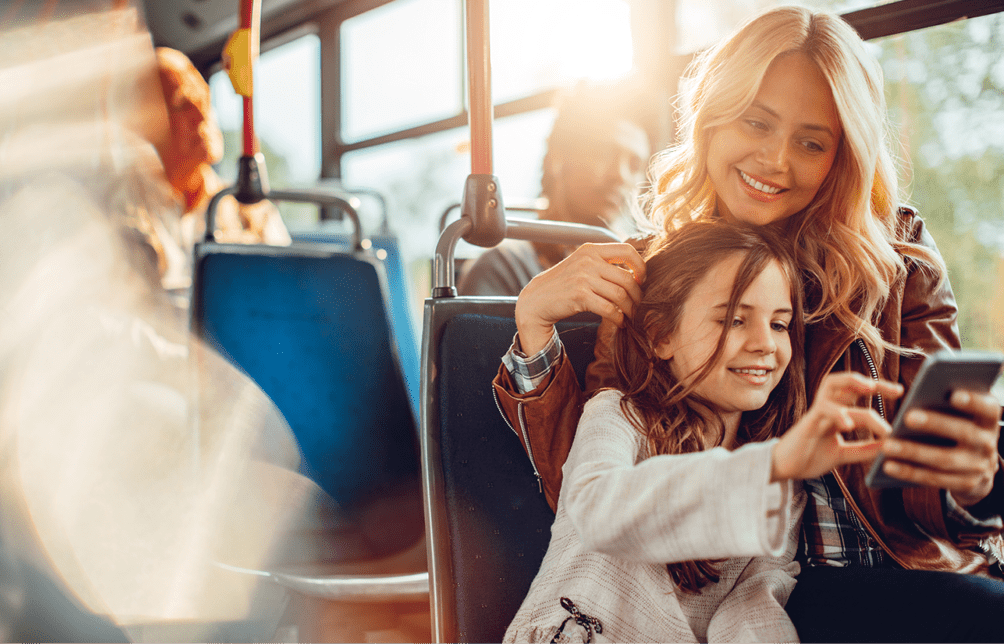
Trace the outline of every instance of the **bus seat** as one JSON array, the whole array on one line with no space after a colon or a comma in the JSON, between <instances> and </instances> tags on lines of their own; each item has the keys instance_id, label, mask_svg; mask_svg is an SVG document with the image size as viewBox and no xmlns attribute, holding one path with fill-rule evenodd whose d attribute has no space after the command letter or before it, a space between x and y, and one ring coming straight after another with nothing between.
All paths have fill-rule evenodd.
<instances>
[{"instance_id":1,"label":"bus seat","mask_svg":"<svg viewBox=\"0 0 1004 644\"><path fill-rule=\"evenodd\" d=\"M446 227L435 249L433 297L426 299L422 343L422 460L433 633L435 642L499 642L527 593L548 546L553 515L517 436L501 415L491 382L515 334L515 297L456 297L453 252L459 239L479 225L467 214ZM609 230L576 224L506 219L500 209L489 208L484 215L501 217L497 223L508 238L572 244L619 241ZM558 324L558 331L581 384L587 364L592 360L598 317L582 314ZM471 177L468 186L482 179Z\"/></svg>"},{"instance_id":2,"label":"bus seat","mask_svg":"<svg viewBox=\"0 0 1004 644\"><path fill-rule=\"evenodd\" d=\"M519 440L498 411L491 382L516 330L514 318L515 298L462 297L427 300L425 347L428 351L428 405L423 423L423 452L434 634L435 642L499 642L522 602L547 550L553 516ZM595 316L583 315L558 324L559 334L582 383L585 367L591 361L598 320Z\"/></svg>"},{"instance_id":3,"label":"bus seat","mask_svg":"<svg viewBox=\"0 0 1004 644\"><path fill-rule=\"evenodd\" d=\"M390 312L393 338L396 342L415 418L419 418L420 355L416 330L411 310L412 302L412 290L400 251L400 246L397 236L387 231L369 236L363 240L364 247L368 246L384 264L390 296ZM351 244L351 236L345 233L321 231L291 232L292 240L309 243L329 243L349 248Z\"/></svg>"},{"instance_id":4,"label":"bus seat","mask_svg":"<svg viewBox=\"0 0 1004 644\"><path fill-rule=\"evenodd\" d=\"M334 500L321 525L327 532L340 534L325 557L334 562L388 556L418 542L424 533L418 459L416 423L390 327L386 280L381 263L366 252L351 252L334 246L296 244L286 247L205 243L197 245L192 314L192 330L256 381L282 412L300 445L304 471Z\"/></svg>"}]
</instances>

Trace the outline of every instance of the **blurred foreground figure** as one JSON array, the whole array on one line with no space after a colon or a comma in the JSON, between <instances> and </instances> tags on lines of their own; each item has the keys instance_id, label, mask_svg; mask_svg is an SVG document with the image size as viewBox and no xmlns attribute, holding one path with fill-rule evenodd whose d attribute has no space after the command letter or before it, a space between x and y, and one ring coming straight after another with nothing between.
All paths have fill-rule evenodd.
<instances>
[{"instance_id":1,"label":"blurred foreground figure","mask_svg":"<svg viewBox=\"0 0 1004 644\"><path fill-rule=\"evenodd\" d=\"M287 424L262 391L218 355L188 339L187 321L175 314L160 284L162 258L156 232L165 206L164 181L151 144L164 144L166 116L156 88L155 55L148 35L140 29L135 11L127 9L70 18L0 34L0 83L11 90L0 97L0 306L0 510L0 638L4 641L259 641L272 638L288 600L284 591L259 573L275 560L289 560L290 535L298 534L320 495L315 485L296 473L300 455Z\"/></svg>"}]
</instances>

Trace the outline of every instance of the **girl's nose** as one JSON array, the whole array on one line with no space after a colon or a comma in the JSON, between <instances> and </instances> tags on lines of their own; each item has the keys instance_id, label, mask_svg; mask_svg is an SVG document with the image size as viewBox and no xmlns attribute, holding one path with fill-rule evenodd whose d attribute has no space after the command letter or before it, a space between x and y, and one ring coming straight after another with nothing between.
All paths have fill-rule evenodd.
<instances>
[{"instance_id":1,"label":"girl's nose","mask_svg":"<svg viewBox=\"0 0 1004 644\"><path fill-rule=\"evenodd\" d=\"M746 340L746 349L756 353L771 354L777 350L777 345L773 330L770 324L747 325L748 333Z\"/></svg>"}]
</instances>

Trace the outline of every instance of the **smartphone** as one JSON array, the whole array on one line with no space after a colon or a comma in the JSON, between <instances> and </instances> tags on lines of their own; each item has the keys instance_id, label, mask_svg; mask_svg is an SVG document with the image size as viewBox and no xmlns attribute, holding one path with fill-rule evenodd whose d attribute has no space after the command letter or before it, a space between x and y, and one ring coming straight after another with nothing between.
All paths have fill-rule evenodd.
<instances>
[{"instance_id":1,"label":"smartphone","mask_svg":"<svg viewBox=\"0 0 1004 644\"><path fill-rule=\"evenodd\" d=\"M935 445L955 445L951 440L911 430L905 427L903 421L906 414L911 409L920 408L951 415L964 416L949 404L950 394L958 388L980 393L988 393L1000 374L1004 360L1004 354L989 351L967 350L954 351L945 349L933 353L926 358L904 399L892 424L892 436ZM892 477L882 470L884 459L881 453L875 460L866 477L866 484L871 488L911 487L915 485Z\"/></svg>"}]
</instances>

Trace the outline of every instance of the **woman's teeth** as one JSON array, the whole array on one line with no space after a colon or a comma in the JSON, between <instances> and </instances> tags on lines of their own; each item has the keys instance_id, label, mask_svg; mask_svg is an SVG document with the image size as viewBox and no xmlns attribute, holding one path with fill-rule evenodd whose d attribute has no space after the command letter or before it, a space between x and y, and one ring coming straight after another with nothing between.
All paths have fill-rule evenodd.
<instances>
[{"instance_id":1,"label":"woman's teeth","mask_svg":"<svg viewBox=\"0 0 1004 644\"><path fill-rule=\"evenodd\" d=\"M744 182L755 189L768 194L778 194L782 189L763 184L755 180L751 177L740 170L739 172Z\"/></svg>"}]
</instances>

